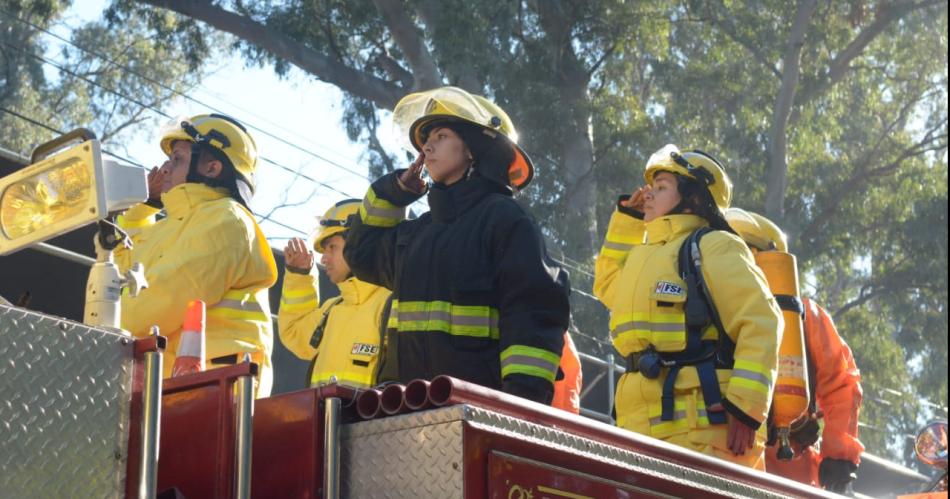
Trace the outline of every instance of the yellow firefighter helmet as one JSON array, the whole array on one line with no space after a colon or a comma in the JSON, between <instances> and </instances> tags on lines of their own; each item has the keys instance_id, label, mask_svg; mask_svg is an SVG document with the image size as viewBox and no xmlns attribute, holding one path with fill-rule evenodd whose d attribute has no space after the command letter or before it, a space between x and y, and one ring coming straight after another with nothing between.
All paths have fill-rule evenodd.
<instances>
[{"instance_id":1,"label":"yellow firefighter helmet","mask_svg":"<svg viewBox=\"0 0 950 499\"><path fill-rule=\"evenodd\" d=\"M761 251L776 250L782 252L787 252L787 236L778 226L764 216L738 208L728 208L724 214L726 219L732 229L749 245Z\"/></svg>"},{"instance_id":2,"label":"yellow firefighter helmet","mask_svg":"<svg viewBox=\"0 0 950 499\"><path fill-rule=\"evenodd\" d=\"M668 144L649 157L644 175L647 184L652 184L654 175L660 171L666 171L693 179L703 183L711 194L715 203L720 210L726 210L731 202L733 184L720 163L709 154L699 150L692 150L681 153L678 147L672 144Z\"/></svg>"},{"instance_id":3,"label":"yellow firefighter helmet","mask_svg":"<svg viewBox=\"0 0 950 499\"><path fill-rule=\"evenodd\" d=\"M493 134L499 134L504 137L514 150L514 158L508 168L508 177L510 185L516 190L521 190L529 184L534 174L534 167L530 157L517 145L518 135L510 118L500 107L481 96L471 94L457 87L447 86L431 90L410 94L401 99L393 111L393 122L399 135L408 138L415 151L421 151L424 141L424 131L428 124L438 120L451 119L473 124Z\"/></svg>"},{"instance_id":4,"label":"yellow firefighter helmet","mask_svg":"<svg viewBox=\"0 0 950 499\"><path fill-rule=\"evenodd\" d=\"M243 180L253 192L255 187L254 180L254 175L258 158L258 150L254 140L243 125L233 118L218 114L202 114L183 120L176 120L165 127L161 133L160 146L165 155L170 155L173 142L179 140L203 143L221 152L231 164L236 171L239 178Z\"/></svg>"},{"instance_id":5,"label":"yellow firefighter helmet","mask_svg":"<svg viewBox=\"0 0 950 499\"><path fill-rule=\"evenodd\" d=\"M333 236L343 234L348 228L348 217L358 213L362 201L358 199L348 199L339 202L327 210L319 222L321 229L314 242L314 249L322 254L325 251L324 242Z\"/></svg>"}]
</instances>

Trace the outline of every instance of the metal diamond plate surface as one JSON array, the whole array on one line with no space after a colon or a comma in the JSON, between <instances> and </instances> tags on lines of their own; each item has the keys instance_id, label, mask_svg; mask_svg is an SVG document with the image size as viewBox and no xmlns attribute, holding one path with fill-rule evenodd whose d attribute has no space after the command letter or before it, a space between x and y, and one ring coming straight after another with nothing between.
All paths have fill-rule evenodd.
<instances>
[{"instance_id":1,"label":"metal diamond plate surface","mask_svg":"<svg viewBox=\"0 0 950 499\"><path fill-rule=\"evenodd\" d=\"M124 494L133 356L133 343L129 338L58 318L0 305L0 497L120 497Z\"/></svg>"},{"instance_id":2,"label":"metal diamond plate surface","mask_svg":"<svg viewBox=\"0 0 950 499\"><path fill-rule=\"evenodd\" d=\"M411 498L418 499L463 497L462 412L456 407L367 421L343 426L341 434L342 466L342 491L345 498Z\"/></svg>"}]
</instances>

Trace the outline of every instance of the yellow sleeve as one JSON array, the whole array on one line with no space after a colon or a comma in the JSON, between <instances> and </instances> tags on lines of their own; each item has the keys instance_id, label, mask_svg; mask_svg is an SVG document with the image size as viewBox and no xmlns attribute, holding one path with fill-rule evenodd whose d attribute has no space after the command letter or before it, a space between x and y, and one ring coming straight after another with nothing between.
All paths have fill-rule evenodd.
<instances>
[{"instance_id":1,"label":"yellow sleeve","mask_svg":"<svg viewBox=\"0 0 950 499\"><path fill-rule=\"evenodd\" d=\"M318 350L310 346L310 339L323 314L323 308L319 306L319 290L316 276L285 272L278 316L278 328L280 340L288 350L298 357L305 360L313 360Z\"/></svg>"},{"instance_id":2,"label":"yellow sleeve","mask_svg":"<svg viewBox=\"0 0 950 499\"><path fill-rule=\"evenodd\" d=\"M133 206L118 216L116 220L118 226L130 236L133 246L140 241L143 233L148 231L156 222L156 216L161 210L143 203L141 203ZM120 270L124 272L133 264L130 253L125 247L120 245L113 252L116 263Z\"/></svg>"},{"instance_id":3,"label":"yellow sleeve","mask_svg":"<svg viewBox=\"0 0 950 499\"><path fill-rule=\"evenodd\" d=\"M614 283L624 266L627 256L632 248L637 245L643 244L645 233L645 225L643 221L618 210L615 210L609 223L604 243L596 260L593 289L594 293L609 309L612 304L615 288Z\"/></svg>"},{"instance_id":4,"label":"yellow sleeve","mask_svg":"<svg viewBox=\"0 0 950 499\"><path fill-rule=\"evenodd\" d=\"M777 373L777 356L784 324L781 312L768 286L765 276L755 264L753 256L745 244L736 236L722 232L714 232L701 239L702 271L715 306L726 331L735 344L735 365L724 398L724 404L728 410L754 429L766 420Z\"/></svg>"},{"instance_id":5,"label":"yellow sleeve","mask_svg":"<svg viewBox=\"0 0 950 499\"><path fill-rule=\"evenodd\" d=\"M161 250L155 252L159 257L153 261L142 262L149 287L133 298L127 295L122 296L122 326L137 336L147 335L150 325L159 325L163 335L171 336L180 330L187 303L192 300L203 300L209 308L222 301L228 291L235 289L265 289L271 286L277 278L272 253L263 249L266 245L253 220L226 209L220 209L195 220L173 240L153 242Z\"/></svg>"}]
</instances>

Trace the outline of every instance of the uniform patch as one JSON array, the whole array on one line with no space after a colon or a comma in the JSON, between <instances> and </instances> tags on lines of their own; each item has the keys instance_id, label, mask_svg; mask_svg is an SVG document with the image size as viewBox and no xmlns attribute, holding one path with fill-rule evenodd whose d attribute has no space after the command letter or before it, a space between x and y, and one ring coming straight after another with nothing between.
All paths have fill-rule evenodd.
<instances>
[{"instance_id":1,"label":"uniform patch","mask_svg":"<svg viewBox=\"0 0 950 499\"><path fill-rule=\"evenodd\" d=\"M354 343L351 349L351 354L356 355L374 355L378 352L379 348L377 345L366 344L362 343Z\"/></svg>"},{"instance_id":2,"label":"uniform patch","mask_svg":"<svg viewBox=\"0 0 950 499\"><path fill-rule=\"evenodd\" d=\"M656 294L663 294L667 295L680 296L684 294L684 291L682 287L673 283L664 281L661 281L656 284L655 291Z\"/></svg>"}]
</instances>

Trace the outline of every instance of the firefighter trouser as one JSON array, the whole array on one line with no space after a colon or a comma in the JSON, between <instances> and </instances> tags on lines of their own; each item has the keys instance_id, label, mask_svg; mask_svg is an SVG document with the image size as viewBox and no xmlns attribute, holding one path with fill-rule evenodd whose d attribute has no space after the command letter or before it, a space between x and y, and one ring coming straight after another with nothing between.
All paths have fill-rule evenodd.
<instances>
[{"instance_id":1,"label":"firefighter trouser","mask_svg":"<svg viewBox=\"0 0 950 499\"><path fill-rule=\"evenodd\" d=\"M661 401L665 372L657 379L648 379L637 373L627 373L622 376L616 390L616 407L617 425L622 428L652 437L711 456L745 466L765 470L765 453L766 430L764 424L757 433L755 445L741 456L736 456L728 449L727 440L728 425L710 425L706 416L706 410L695 369L685 367L677 377L675 389L675 408L673 421L661 421L662 405ZM717 370L722 394L726 393L730 370Z\"/></svg>"}]
</instances>

